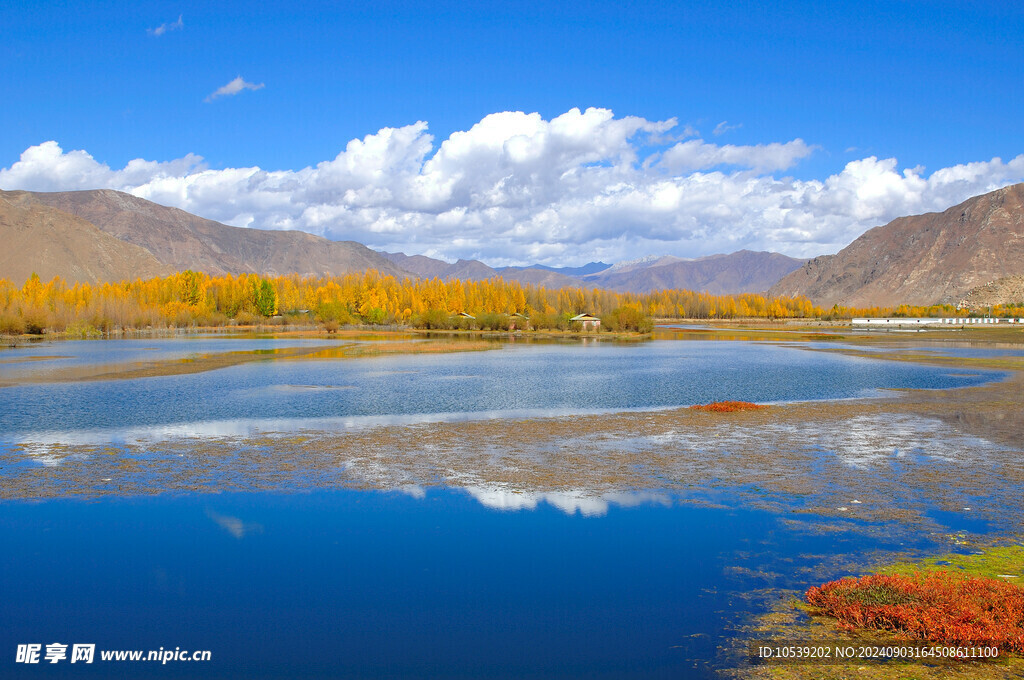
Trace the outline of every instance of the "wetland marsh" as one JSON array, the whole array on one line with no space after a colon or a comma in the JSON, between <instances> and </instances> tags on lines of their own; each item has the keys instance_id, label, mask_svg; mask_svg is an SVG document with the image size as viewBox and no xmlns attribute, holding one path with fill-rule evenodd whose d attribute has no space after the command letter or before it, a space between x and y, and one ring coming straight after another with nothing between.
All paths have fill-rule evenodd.
<instances>
[{"instance_id":1,"label":"wetland marsh","mask_svg":"<svg viewBox=\"0 0 1024 680\"><path fill-rule=\"evenodd\" d=\"M827 580L893 561L1024 536L1021 383L1024 343L1016 336L993 341L976 334L895 336L682 328L660 330L655 340L639 342L403 337L369 338L209 337L44 343L0 351L0 509L6 551L0 576L11 588L2 608L4 645L70 631L122 648L178 644L215 650L213 665L189 668L189 676L250 677L287 666L290 677L713 677L749 663L736 647L792 594ZM702 413L685 407L720 400L755 401L769 408L736 413Z\"/></svg>"}]
</instances>

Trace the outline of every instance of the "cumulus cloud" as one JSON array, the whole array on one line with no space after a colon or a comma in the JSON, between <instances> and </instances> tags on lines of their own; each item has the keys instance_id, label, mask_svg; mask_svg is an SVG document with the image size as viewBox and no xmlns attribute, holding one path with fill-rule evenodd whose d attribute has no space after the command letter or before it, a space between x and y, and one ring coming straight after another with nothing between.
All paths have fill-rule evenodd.
<instances>
[{"instance_id":1,"label":"cumulus cloud","mask_svg":"<svg viewBox=\"0 0 1024 680\"><path fill-rule=\"evenodd\" d=\"M167 22L155 28L147 29L148 33L153 36L158 37L170 31L178 30L183 28L183 15L179 15L178 19L173 22Z\"/></svg>"},{"instance_id":2,"label":"cumulus cloud","mask_svg":"<svg viewBox=\"0 0 1024 680\"><path fill-rule=\"evenodd\" d=\"M256 84L245 81L240 75L223 86L222 86L206 97L204 101L211 102L215 99L225 96L233 96L238 94L245 90L260 90L266 86L262 83Z\"/></svg>"},{"instance_id":3,"label":"cumulus cloud","mask_svg":"<svg viewBox=\"0 0 1024 680\"><path fill-rule=\"evenodd\" d=\"M164 162L158 162L133 159L122 170L112 170L109 166L98 162L84 150L63 151L56 141L48 141L36 146L31 147L21 154L20 160L9 168L0 170L0 187L24 188L36 191L62 191L104 188L111 188L126 191L168 178L180 178L200 171L205 167L200 156L189 154L180 159Z\"/></svg>"},{"instance_id":4,"label":"cumulus cloud","mask_svg":"<svg viewBox=\"0 0 1024 680\"><path fill-rule=\"evenodd\" d=\"M617 261L655 253L691 257L746 248L806 257L837 251L866 230L902 215L944 209L974 195L1024 180L1024 154L1005 162L996 158L925 172L921 167L901 168L896 159L868 157L850 161L842 170L823 179L800 180L780 175L816 151L802 139L754 145L718 145L699 138L680 140L676 120L654 121L593 108L570 111L546 121L537 113L505 112L492 114L436 144L424 121L380 131L349 142L335 158L298 170L267 170L257 167L209 170L195 154L167 162L133 160L122 169L112 169L82 150L63 151L53 140L27 149L15 163L0 171L0 188L46 191L110 187L233 225L273 229L300 229L335 239L353 239L375 248L449 259L478 258L490 264L577 264L597 259Z\"/></svg>"}]
</instances>

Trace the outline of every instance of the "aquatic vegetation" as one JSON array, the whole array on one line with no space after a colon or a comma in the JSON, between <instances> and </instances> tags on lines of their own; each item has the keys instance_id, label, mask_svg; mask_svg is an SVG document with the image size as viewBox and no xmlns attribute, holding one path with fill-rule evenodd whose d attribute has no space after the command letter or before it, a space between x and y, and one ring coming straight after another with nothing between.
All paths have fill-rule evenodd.
<instances>
[{"instance_id":1,"label":"aquatic vegetation","mask_svg":"<svg viewBox=\"0 0 1024 680\"><path fill-rule=\"evenodd\" d=\"M1024 589L996 578L966 576L946 571L927 571L914 574L876 574L833 581L806 591L807 601L822 613L837 619L845 630L866 629L886 630L915 639L947 644L983 644L997 646L1006 651L1024 654Z\"/></svg>"},{"instance_id":2,"label":"aquatic vegetation","mask_svg":"<svg viewBox=\"0 0 1024 680\"><path fill-rule=\"evenodd\" d=\"M769 406L743 401L719 401L707 404L690 406L689 408L695 410L719 413L748 411L765 409Z\"/></svg>"},{"instance_id":3,"label":"aquatic vegetation","mask_svg":"<svg viewBox=\"0 0 1024 680\"><path fill-rule=\"evenodd\" d=\"M913 562L899 562L880 569L877 573L910 575L924 571L945 571L956 572L966 575L994 578L1013 579L1012 583L1024 585L1024 545L1000 545L986 548L969 554L953 553L936 556Z\"/></svg>"}]
</instances>

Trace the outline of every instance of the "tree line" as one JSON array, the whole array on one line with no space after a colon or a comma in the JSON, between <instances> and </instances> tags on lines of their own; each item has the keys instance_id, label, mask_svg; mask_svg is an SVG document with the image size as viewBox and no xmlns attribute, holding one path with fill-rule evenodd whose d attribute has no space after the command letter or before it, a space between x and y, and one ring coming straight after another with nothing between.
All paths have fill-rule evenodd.
<instances>
[{"instance_id":1,"label":"tree line","mask_svg":"<svg viewBox=\"0 0 1024 680\"><path fill-rule=\"evenodd\" d=\"M98 283L69 283L58 277L46 282L33 274L21 287L0 278L0 333L103 332L146 328L243 325L265 322L269 319L292 324L319 323L336 327L350 324L440 326L459 313L473 315L481 328L487 323L500 326L516 315L529 317L531 327L566 328L570 317L586 311L628 329L644 317L714 319L847 318L860 315L879 316L895 313L892 309L817 308L807 298L768 298L758 294L716 295L684 290L665 290L640 294L581 287L552 289L495 278L483 281L396 278L373 271L336 277L266 276L248 274L214 276L192 270L143 280ZM921 316L954 315L951 307L899 307L896 313ZM1020 307L995 311L1020 314Z\"/></svg>"}]
</instances>

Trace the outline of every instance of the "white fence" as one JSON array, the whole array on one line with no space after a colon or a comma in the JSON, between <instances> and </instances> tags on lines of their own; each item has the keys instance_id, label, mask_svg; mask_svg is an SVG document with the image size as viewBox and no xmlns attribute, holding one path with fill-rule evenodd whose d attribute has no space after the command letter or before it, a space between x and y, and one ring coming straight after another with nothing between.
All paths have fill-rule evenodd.
<instances>
[{"instance_id":1,"label":"white fence","mask_svg":"<svg viewBox=\"0 0 1024 680\"><path fill-rule=\"evenodd\" d=\"M1006 324L1024 325L1024 319L1020 318L970 317L937 317L935 318L854 318L851 323L855 326L874 326L907 327L930 326L946 326L950 327L1008 325Z\"/></svg>"}]
</instances>

